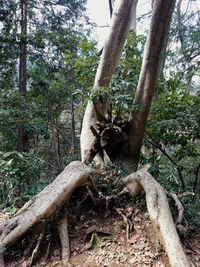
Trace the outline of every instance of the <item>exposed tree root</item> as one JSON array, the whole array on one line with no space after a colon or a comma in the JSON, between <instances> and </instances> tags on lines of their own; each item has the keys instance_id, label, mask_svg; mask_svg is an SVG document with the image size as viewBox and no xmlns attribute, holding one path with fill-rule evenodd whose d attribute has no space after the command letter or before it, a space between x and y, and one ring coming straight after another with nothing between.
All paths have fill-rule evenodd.
<instances>
[{"instance_id":1,"label":"exposed tree root","mask_svg":"<svg viewBox=\"0 0 200 267\"><path fill-rule=\"evenodd\" d=\"M61 241L62 255L62 261L64 266L66 266L69 261L70 257L70 248L68 232L68 226L67 211L65 211L63 217L58 223L57 227L58 227L59 236Z\"/></svg>"},{"instance_id":2,"label":"exposed tree root","mask_svg":"<svg viewBox=\"0 0 200 267\"><path fill-rule=\"evenodd\" d=\"M178 194L172 193L168 193L168 194L175 202L176 206L178 210L178 218L177 218L175 223L178 224L182 224L184 217L183 218L184 214L184 208L181 202L180 201L178 196L176 195Z\"/></svg>"},{"instance_id":3,"label":"exposed tree root","mask_svg":"<svg viewBox=\"0 0 200 267\"><path fill-rule=\"evenodd\" d=\"M189 196L193 196L196 195L192 192L184 192L178 195L174 193L172 193L166 192L168 196L170 196L174 201L178 211L178 216L175 222L176 227L179 232L183 237L187 231L188 227L188 225L184 217L184 208L180 200L181 198Z\"/></svg>"},{"instance_id":4,"label":"exposed tree root","mask_svg":"<svg viewBox=\"0 0 200 267\"><path fill-rule=\"evenodd\" d=\"M91 177L97 175L96 171L82 163L78 161L70 163L60 175L47 187L26 204L20 211L1 226L0 246L1 252L5 245L12 245L29 230L33 230L34 226L41 222L47 221L57 213L62 211L64 206L66 206L73 191L78 187L85 185L91 181ZM147 206L151 220L162 241L169 258L169 261L172 267L189 267L190 264L183 249L177 233L175 225L172 218L165 192L159 184L149 173L139 171L132 174L123 179L126 189L117 194L112 196L109 199L121 196L125 192L129 191L133 195L137 195L143 190L145 191ZM69 242L67 226L67 215L65 211L62 219L59 221L58 228L61 241L62 251L62 259L65 266L69 260L70 254ZM127 238L128 240L132 225L129 223L129 215L125 216L120 210L118 210L127 226ZM42 237L38 239L35 251L32 255L32 259L35 259ZM2 253L0 253L0 264L4 267ZM106 200L105 196L98 201ZM95 192L97 189L95 186Z\"/></svg>"},{"instance_id":5,"label":"exposed tree root","mask_svg":"<svg viewBox=\"0 0 200 267\"><path fill-rule=\"evenodd\" d=\"M44 265L46 263L49 257L50 251L51 242L51 238L50 238L48 243L46 253L44 259Z\"/></svg>"},{"instance_id":6,"label":"exposed tree root","mask_svg":"<svg viewBox=\"0 0 200 267\"><path fill-rule=\"evenodd\" d=\"M36 246L32 253L29 265L29 267L32 267L36 258L37 258L39 251L40 245L43 239L44 235L44 230L40 235L38 239L37 245Z\"/></svg>"},{"instance_id":7,"label":"exposed tree root","mask_svg":"<svg viewBox=\"0 0 200 267\"><path fill-rule=\"evenodd\" d=\"M154 226L156 231L159 235L164 246L166 252L168 256L170 265L173 267L187 267L191 266L191 265L184 251L182 246L178 235L176 229L170 210L167 198L165 192L160 185L150 174L146 172L142 172L138 171L138 172L132 174L124 178L124 182L132 195L134 196L138 195L143 188L146 194L146 198L147 206L150 218Z\"/></svg>"},{"instance_id":8,"label":"exposed tree root","mask_svg":"<svg viewBox=\"0 0 200 267\"><path fill-rule=\"evenodd\" d=\"M81 162L77 161L69 164L65 169L53 182L37 195L22 207L22 209L14 216L0 226L0 246L3 250L7 245L11 246L30 229L39 222L47 220L61 210L64 205L68 202L73 191L78 187L85 185L89 181L89 177L96 175L96 171L87 166ZM4 266L2 262L2 266Z\"/></svg>"},{"instance_id":9,"label":"exposed tree root","mask_svg":"<svg viewBox=\"0 0 200 267\"><path fill-rule=\"evenodd\" d=\"M121 209L116 209L117 213L121 215L126 226L126 240L128 241L130 237L130 234L133 228L133 224L129 218L125 215L122 213Z\"/></svg>"}]
</instances>

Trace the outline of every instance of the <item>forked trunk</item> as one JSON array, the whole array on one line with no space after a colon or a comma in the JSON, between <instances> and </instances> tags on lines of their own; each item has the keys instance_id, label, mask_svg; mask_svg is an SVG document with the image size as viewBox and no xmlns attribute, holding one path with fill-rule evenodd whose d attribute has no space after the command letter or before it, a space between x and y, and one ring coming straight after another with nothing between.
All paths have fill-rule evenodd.
<instances>
[{"instance_id":1,"label":"forked trunk","mask_svg":"<svg viewBox=\"0 0 200 267\"><path fill-rule=\"evenodd\" d=\"M106 40L101 58L96 74L94 84L94 91L101 87L108 87L113 74L118 64L124 44L130 28L131 20L133 16L134 10L136 7L137 0L117 0L115 2L114 9L111 21L110 30L109 34ZM88 153L92 148L95 138L90 129L90 127L98 122L103 120L107 109L108 100L104 98L94 103L91 101L89 101L86 108L84 117L83 122L81 136L81 152L82 160L84 163Z\"/></svg>"},{"instance_id":2,"label":"forked trunk","mask_svg":"<svg viewBox=\"0 0 200 267\"><path fill-rule=\"evenodd\" d=\"M162 57L166 44L166 40L168 32L172 14L174 8L175 0L155 0L153 3L153 8L151 22L146 45L140 76L134 100L134 104L140 107L140 110L132 112L129 123L130 125L128 132L120 134L120 143L116 141L114 135L109 141L113 151L109 151L110 158L116 160L123 162L124 166L131 172L136 171L138 165L140 152L150 108L154 94L155 89ZM137 1L124 1L116 1L109 35L106 41L101 59L96 75L94 85L94 91L99 87L108 87L113 73L115 70L119 60L124 42L130 28L130 24L132 20L134 11L136 7ZM101 144L102 143L101 136L99 137L90 130L98 122L104 121L106 112L108 109L108 99L102 98L95 103L89 101L85 112L81 136L81 147L82 161L88 163L92 161L98 150L102 152L104 148ZM115 134L116 129L112 129ZM103 136L104 140L107 138Z\"/></svg>"}]
</instances>

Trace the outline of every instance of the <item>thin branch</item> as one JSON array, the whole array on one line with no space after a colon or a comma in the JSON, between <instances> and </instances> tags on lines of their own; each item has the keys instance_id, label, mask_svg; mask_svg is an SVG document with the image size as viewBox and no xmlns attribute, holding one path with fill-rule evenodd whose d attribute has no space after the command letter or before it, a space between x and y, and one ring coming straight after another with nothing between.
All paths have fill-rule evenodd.
<instances>
[{"instance_id":1,"label":"thin branch","mask_svg":"<svg viewBox=\"0 0 200 267\"><path fill-rule=\"evenodd\" d=\"M176 206L178 210L178 218L176 220L176 225L178 224L182 224L183 220L184 216L183 218L184 212L184 208L181 202L180 201L179 197L176 195L178 194L172 193L167 192L167 196L168 194L175 202Z\"/></svg>"},{"instance_id":2,"label":"thin branch","mask_svg":"<svg viewBox=\"0 0 200 267\"><path fill-rule=\"evenodd\" d=\"M169 159L171 163L175 166L180 178L181 184L184 191L185 187L185 183L184 180L180 167L178 165L170 155L166 152L164 148L163 149L161 144L154 143L156 142L150 140L147 138L144 139L150 144L158 149Z\"/></svg>"},{"instance_id":3,"label":"thin branch","mask_svg":"<svg viewBox=\"0 0 200 267\"><path fill-rule=\"evenodd\" d=\"M192 192L184 192L180 194L178 194L178 198L180 199L188 196L192 196L196 195Z\"/></svg>"},{"instance_id":4,"label":"thin branch","mask_svg":"<svg viewBox=\"0 0 200 267\"><path fill-rule=\"evenodd\" d=\"M137 18L137 20L138 22L147 16L148 17L151 15L152 11L150 11L146 13Z\"/></svg>"},{"instance_id":5,"label":"thin branch","mask_svg":"<svg viewBox=\"0 0 200 267\"><path fill-rule=\"evenodd\" d=\"M109 7L110 15L110 19L112 17L113 9L112 0L109 0Z\"/></svg>"}]
</instances>

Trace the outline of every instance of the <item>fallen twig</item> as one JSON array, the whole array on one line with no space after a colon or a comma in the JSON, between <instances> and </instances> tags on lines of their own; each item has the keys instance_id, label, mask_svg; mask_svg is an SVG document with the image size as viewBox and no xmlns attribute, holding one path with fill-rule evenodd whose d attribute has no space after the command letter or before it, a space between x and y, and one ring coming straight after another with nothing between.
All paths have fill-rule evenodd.
<instances>
[{"instance_id":1,"label":"fallen twig","mask_svg":"<svg viewBox=\"0 0 200 267\"><path fill-rule=\"evenodd\" d=\"M29 265L30 267L33 266L34 261L38 255L40 245L43 239L45 231L43 229L43 231L39 236L37 244L34 250L33 250Z\"/></svg>"}]
</instances>

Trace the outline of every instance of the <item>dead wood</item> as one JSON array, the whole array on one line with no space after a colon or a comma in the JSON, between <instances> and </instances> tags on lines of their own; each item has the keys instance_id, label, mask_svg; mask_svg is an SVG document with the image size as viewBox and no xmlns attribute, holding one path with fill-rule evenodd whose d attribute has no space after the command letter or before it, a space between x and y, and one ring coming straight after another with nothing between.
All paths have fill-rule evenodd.
<instances>
[{"instance_id":1,"label":"dead wood","mask_svg":"<svg viewBox=\"0 0 200 267\"><path fill-rule=\"evenodd\" d=\"M182 246L178 235L176 229L171 213L168 202L165 192L158 182L147 172L142 172L138 171L124 178L124 182L126 186L130 193L134 196L139 194L143 189L146 194L146 198L147 206L150 218L154 226L156 231L159 235L164 246L166 252L168 256L170 265L173 267L187 267L191 266Z\"/></svg>"},{"instance_id":2,"label":"dead wood","mask_svg":"<svg viewBox=\"0 0 200 267\"><path fill-rule=\"evenodd\" d=\"M44 235L44 230L40 235L38 239L37 244L35 248L32 253L30 261L29 267L32 267L37 256L38 256L40 245L43 239Z\"/></svg>"},{"instance_id":3,"label":"dead wood","mask_svg":"<svg viewBox=\"0 0 200 267\"><path fill-rule=\"evenodd\" d=\"M89 150L88 150L84 159L84 163L88 164L92 162L94 158L98 153L100 154L103 159L104 157L104 152L108 156L111 161L114 161L116 157L119 153L122 145L126 142L128 138L127 134L129 129L129 122L121 122L123 121L115 122L116 121L112 122L107 121L109 122L98 122L93 125L90 126L90 129L94 137L93 142L91 145Z\"/></svg>"},{"instance_id":4,"label":"dead wood","mask_svg":"<svg viewBox=\"0 0 200 267\"><path fill-rule=\"evenodd\" d=\"M41 221L47 221L50 217L54 216L56 212L60 211L64 205L64 204L68 202L73 191L78 187L85 185L90 177L96 174L95 170L92 169L83 163L78 161L76 161L69 164L65 169L53 182L37 195L22 207L22 208L17 214L1 225L0 234L0 246L5 247L3 246L12 245L29 230L36 224Z\"/></svg>"}]
</instances>

